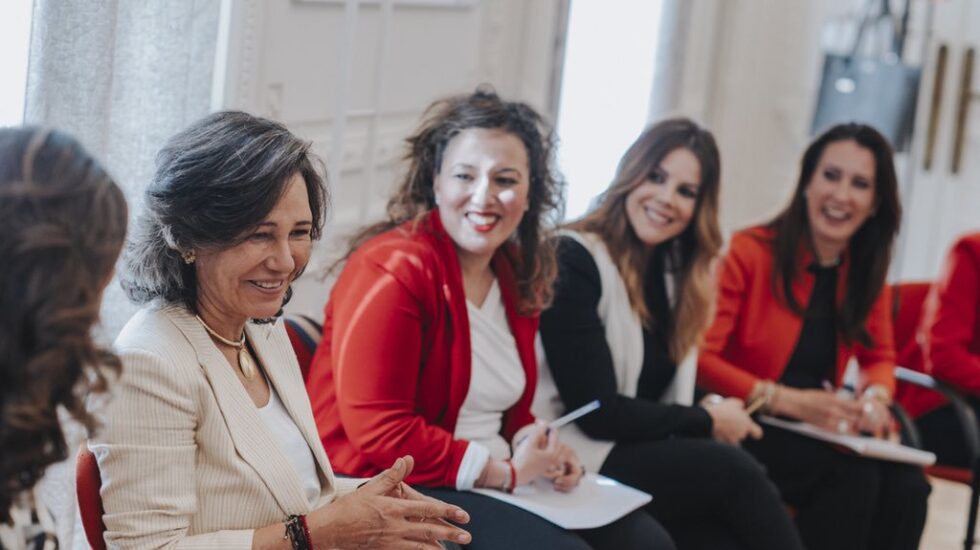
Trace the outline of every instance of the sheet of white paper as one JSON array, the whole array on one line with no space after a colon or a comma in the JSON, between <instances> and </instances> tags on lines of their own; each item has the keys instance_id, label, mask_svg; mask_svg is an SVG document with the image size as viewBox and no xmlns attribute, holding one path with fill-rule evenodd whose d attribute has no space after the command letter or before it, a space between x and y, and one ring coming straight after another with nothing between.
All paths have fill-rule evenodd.
<instances>
[{"instance_id":1,"label":"sheet of white paper","mask_svg":"<svg viewBox=\"0 0 980 550\"><path fill-rule=\"evenodd\" d=\"M762 423L788 430L799 434L846 447L863 456L882 460L927 466L935 463L937 457L934 453L917 449L888 441L865 436L842 435L825 430L806 423L790 421L763 415L759 418Z\"/></svg>"},{"instance_id":2,"label":"sheet of white paper","mask_svg":"<svg viewBox=\"0 0 980 550\"><path fill-rule=\"evenodd\" d=\"M550 483L545 480L539 480L527 486L518 487L513 494L487 489L473 489L473 491L511 504L540 516L565 529L590 529L609 524L651 501L651 495L620 483L607 477L588 472L577 488L569 493L562 493L553 489Z\"/></svg>"}]
</instances>

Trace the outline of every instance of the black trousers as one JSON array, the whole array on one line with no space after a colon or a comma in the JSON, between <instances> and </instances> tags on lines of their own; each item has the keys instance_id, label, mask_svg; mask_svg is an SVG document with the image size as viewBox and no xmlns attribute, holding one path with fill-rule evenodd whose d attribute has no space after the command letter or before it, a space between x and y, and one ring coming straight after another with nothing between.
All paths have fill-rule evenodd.
<instances>
[{"instance_id":1,"label":"black trousers","mask_svg":"<svg viewBox=\"0 0 980 550\"><path fill-rule=\"evenodd\" d=\"M970 458L964 443L961 426L951 406L947 405L922 416L915 421L920 433L924 447L937 454L937 460L940 464L963 467L970 467ZM976 414L980 419L980 399L974 396L966 398Z\"/></svg>"},{"instance_id":2,"label":"black trousers","mask_svg":"<svg viewBox=\"0 0 980 550\"><path fill-rule=\"evenodd\" d=\"M618 443L607 457L600 471L605 475L650 493L654 500L645 508L665 526L681 550L720 550L733 549L756 550L797 550L804 548L776 488L767 477L762 466L741 448L708 439L677 438L658 441Z\"/></svg>"},{"instance_id":3,"label":"black trousers","mask_svg":"<svg viewBox=\"0 0 980 550\"><path fill-rule=\"evenodd\" d=\"M462 491L416 487L421 492L434 498L459 506L468 512L471 518L470 523L462 527L472 534L472 542L464 548L475 550L494 550L498 549L517 550L674 550L675 546L664 528L645 512L638 510L609 525L595 529L575 531L567 531L536 515L496 499L475 493Z\"/></svg>"},{"instance_id":4,"label":"black trousers","mask_svg":"<svg viewBox=\"0 0 980 550\"><path fill-rule=\"evenodd\" d=\"M746 442L745 447L767 467L769 475L779 488L785 501L795 509L797 526L808 550L913 550L917 548L926 517L927 500L930 487L920 467L869 459L838 451L828 444L773 427L767 427L762 440Z\"/></svg>"}]
</instances>

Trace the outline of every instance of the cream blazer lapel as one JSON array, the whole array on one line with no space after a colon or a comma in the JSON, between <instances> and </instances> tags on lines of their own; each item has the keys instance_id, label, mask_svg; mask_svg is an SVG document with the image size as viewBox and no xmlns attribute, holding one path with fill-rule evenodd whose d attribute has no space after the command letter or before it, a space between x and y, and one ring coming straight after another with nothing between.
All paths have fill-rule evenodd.
<instances>
[{"instance_id":1,"label":"cream blazer lapel","mask_svg":"<svg viewBox=\"0 0 980 550\"><path fill-rule=\"evenodd\" d=\"M284 331L283 321L279 319L272 325L257 325L249 323L246 327L247 336L270 381L289 414L298 427L311 450L319 468L320 481L322 486L321 494L331 493L336 484L332 469L318 434L309 399L295 354ZM283 331L279 338L273 337L273 333Z\"/></svg>"},{"instance_id":2,"label":"cream blazer lapel","mask_svg":"<svg viewBox=\"0 0 980 550\"><path fill-rule=\"evenodd\" d=\"M285 514L291 510L312 510L305 496L297 474L261 418L256 407L229 364L197 319L182 309L172 307L167 312L177 327L191 343L212 389L239 456L251 465L267 486ZM275 371L277 367L271 353L260 351L263 347L261 332L248 334L257 336L252 341L267 371ZM281 393L280 397L295 420L295 405L288 404L291 399ZM300 430L305 432L300 422Z\"/></svg>"}]
</instances>

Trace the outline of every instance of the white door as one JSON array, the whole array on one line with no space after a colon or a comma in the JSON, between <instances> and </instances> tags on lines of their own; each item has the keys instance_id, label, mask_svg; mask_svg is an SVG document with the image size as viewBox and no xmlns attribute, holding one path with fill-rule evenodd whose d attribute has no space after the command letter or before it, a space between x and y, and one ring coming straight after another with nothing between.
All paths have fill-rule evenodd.
<instances>
[{"instance_id":1,"label":"white door","mask_svg":"<svg viewBox=\"0 0 980 550\"><path fill-rule=\"evenodd\" d=\"M935 11L920 93L911 179L903 187L903 204L905 212L895 274L898 280L935 279L947 249L956 237L966 231L980 229L980 92L980 2L973 0L953 0L933 4Z\"/></svg>"}]
</instances>

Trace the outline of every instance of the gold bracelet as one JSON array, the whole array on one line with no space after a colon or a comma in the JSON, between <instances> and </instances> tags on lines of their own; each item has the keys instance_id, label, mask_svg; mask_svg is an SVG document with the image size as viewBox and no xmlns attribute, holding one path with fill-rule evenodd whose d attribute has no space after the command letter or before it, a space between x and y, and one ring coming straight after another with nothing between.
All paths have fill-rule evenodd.
<instances>
[{"instance_id":1,"label":"gold bracelet","mask_svg":"<svg viewBox=\"0 0 980 550\"><path fill-rule=\"evenodd\" d=\"M893 398L887 388L879 384L873 384L866 387L862 395L863 397L876 399L887 406L891 404Z\"/></svg>"},{"instance_id":2,"label":"gold bracelet","mask_svg":"<svg viewBox=\"0 0 980 550\"><path fill-rule=\"evenodd\" d=\"M771 381L766 380L759 382L758 389L753 392L749 399L749 403L746 407L746 413L751 414L759 410L766 412L771 412L776 399L777 389L777 384Z\"/></svg>"}]
</instances>

